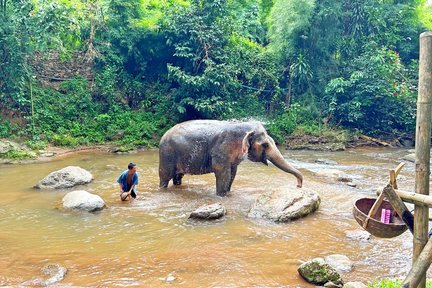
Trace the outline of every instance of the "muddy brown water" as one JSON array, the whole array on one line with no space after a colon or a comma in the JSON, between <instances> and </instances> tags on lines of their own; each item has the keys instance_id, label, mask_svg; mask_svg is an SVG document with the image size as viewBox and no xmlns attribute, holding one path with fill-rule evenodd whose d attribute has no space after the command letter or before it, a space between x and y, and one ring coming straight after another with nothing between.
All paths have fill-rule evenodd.
<instances>
[{"instance_id":1,"label":"muddy brown water","mask_svg":"<svg viewBox=\"0 0 432 288\"><path fill-rule=\"evenodd\" d=\"M266 191L292 189L296 183L295 178L271 166L245 161L240 165L231 193L223 199L215 195L215 175L185 176L181 187L158 188L158 150L126 155L115 155L102 152L84 152L61 157L45 162L26 164L0 165L0 285L18 286L30 280L45 277L40 270L47 264L60 264L68 269L67 276L55 287L314 287L299 276L297 269L302 261L334 254L344 254L354 262L354 270L341 274L345 281L360 281L367 282L383 277L404 277L411 267L412 237L409 231L392 239L371 238L368 242L347 237L350 231L362 230L352 216L352 204L359 198L376 196L375 190L388 182L388 170L396 168L408 150L367 148L340 152L282 151L284 157L304 173L304 188L314 190L320 194L322 202L318 211L304 218L286 224L276 224L261 220L248 219L247 213L257 196ZM49 173L70 165L79 166L91 172L95 178L92 183L72 190L83 189L101 196L107 202L107 209L93 214L61 209L61 199L69 190L54 191L32 189L34 185ZM135 201L124 203L119 202L117 178L130 161L137 162L140 177L139 194ZM228 210L226 217L218 221L201 223L188 221L188 215L200 205L221 202ZM339 169L351 176L359 186L355 187L317 177L314 173L322 169ZM398 179L401 190L414 191L414 164L407 161ZM316 163L317 158L336 161L337 165Z\"/></svg>"}]
</instances>

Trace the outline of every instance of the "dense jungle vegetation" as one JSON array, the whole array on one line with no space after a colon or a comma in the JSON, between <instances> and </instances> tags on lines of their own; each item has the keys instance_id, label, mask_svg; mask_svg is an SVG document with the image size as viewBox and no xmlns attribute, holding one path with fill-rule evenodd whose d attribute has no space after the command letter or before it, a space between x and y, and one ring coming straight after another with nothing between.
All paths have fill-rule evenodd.
<instances>
[{"instance_id":1,"label":"dense jungle vegetation","mask_svg":"<svg viewBox=\"0 0 432 288\"><path fill-rule=\"evenodd\" d=\"M292 133L319 134L335 128L356 131L377 137L414 137L418 72L419 34L432 27L432 7L424 0L131 0L0 0L0 138L17 138L34 144L43 143L72 146L112 142L127 145L155 146L163 132L177 122L199 118L222 119L258 119L265 122L272 136L281 144ZM57 53L61 61L73 61L79 51L92 67L92 77L80 75L65 79L43 79L33 59ZM43 84L43 80L56 81L57 86Z\"/></svg>"}]
</instances>

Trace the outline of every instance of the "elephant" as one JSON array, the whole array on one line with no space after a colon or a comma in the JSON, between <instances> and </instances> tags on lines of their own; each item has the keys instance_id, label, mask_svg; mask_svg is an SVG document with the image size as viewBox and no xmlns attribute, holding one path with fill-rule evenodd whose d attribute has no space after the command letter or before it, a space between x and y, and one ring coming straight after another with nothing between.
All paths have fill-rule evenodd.
<instances>
[{"instance_id":1,"label":"elephant","mask_svg":"<svg viewBox=\"0 0 432 288\"><path fill-rule=\"evenodd\" d=\"M267 159L280 169L295 176L297 180L297 187L302 188L303 175L285 160L276 145L273 139L269 136L261 123L257 121L243 122L235 121L201 120L191 120L175 125L162 136L159 146L159 171L160 187L167 188L171 178L174 185L180 185L184 174L200 175L214 172L216 179L216 195L225 196L231 189L232 184L237 172L237 167L246 157L253 162L261 162L268 165Z\"/></svg>"}]
</instances>

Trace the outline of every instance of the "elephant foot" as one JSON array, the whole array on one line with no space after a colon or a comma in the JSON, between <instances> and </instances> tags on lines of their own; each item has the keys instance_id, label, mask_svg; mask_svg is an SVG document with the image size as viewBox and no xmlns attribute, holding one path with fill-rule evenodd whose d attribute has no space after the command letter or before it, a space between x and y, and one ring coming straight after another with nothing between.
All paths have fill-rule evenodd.
<instances>
[{"instance_id":1,"label":"elephant foot","mask_svg":"<svg viewBox=\"0 0 432 288\"><path fill-rule=\"evenodd\" d=\"M173 184L176 185L181 185L183 176L185 175L183 174L176 174L174 178L173 179Z\"/></svg>"},{"instance_id":2,"label":"elephant foot","mask_svg":"<svg viewBox=\"0 0 432 288\"><path fill-rule=\"evenodd\" d=\"M217 191L216 194L217 196L224 197L226 196L228 191Z\"/></svg>"},{"instance_id":3,"label":"elephant foot","mask_svg":"<svg viewBox=\"0 0 432 288\"><path fill-rule=\"evenodd\" d=\"M159 187L163 188L167 188L168 186L169 180L167 181L160 181L160 186Z\"/></svg>"}]
</instances>

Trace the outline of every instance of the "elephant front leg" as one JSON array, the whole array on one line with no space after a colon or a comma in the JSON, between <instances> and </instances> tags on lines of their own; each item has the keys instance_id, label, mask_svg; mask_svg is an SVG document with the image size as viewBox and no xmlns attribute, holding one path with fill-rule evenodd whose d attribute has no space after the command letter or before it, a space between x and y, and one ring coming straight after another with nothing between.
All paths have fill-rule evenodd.
<instances>
[{"instance_id":1,"label":"elephant front leg","mask_svg":"<svg viewBox=\"0 0 432 288\"><path fill-rule=\"evenodd\" d=\"M228 189L229 192L231 189L231 187L236 175L237 171L237 165L233 165L232 167L231 165L231 172L230 181Z\"/></svg>"},{"instance_id":2,"label":"elephant front leg","mask_svg":"<svg viewBox=\"0 0 432 288\"><path fill-rule=\"evenodd\" d=\"M216 194L219 196L225 196L228 191L230 191L231 181L231 169L229 168L224 168L222 167L218 169L214 169L214 171L216 178Z\"/></svg>"}]
</instances>

